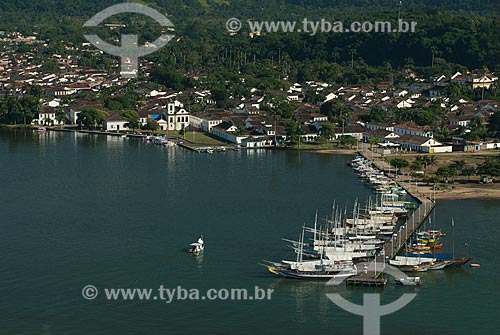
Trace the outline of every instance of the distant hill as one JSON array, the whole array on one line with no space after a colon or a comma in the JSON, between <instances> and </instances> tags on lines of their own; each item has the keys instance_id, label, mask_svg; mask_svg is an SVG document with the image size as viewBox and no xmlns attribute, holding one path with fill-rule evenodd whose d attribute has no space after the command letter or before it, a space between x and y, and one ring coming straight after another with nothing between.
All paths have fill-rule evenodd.
<instances>
[{"instance_id":1,"label":"distant hill","mask_svg":"<svg viewBox=\"0 0 500 335\"><path fill-rule=\"evenodd\" d=\"M500 69L499 59L500 41L498 28L500 8L497 0L403 0L401 6L399 0L136 0L170 15L178 34L182 38L174 61L181 59L186 64L186 50L195 55L191 61L197 68L200 64L195 59L220 63L221 58L225 61L230 50L228 67L234 67L232 52L241 54L239 48L247 50L243 57L250 55L272 62L282 51L292 64L302 71L311 64L319 64L323 61L349 64L355 52L357 58L370 65L383 66L402 66L409 62L419 66L428 66L433 59L434 52L438 63L449 67L450 71L456 71L458 63L472 69L487 66L493 69ZM61 50L56 41L75 43L83 42L82 26L90 17L111 5L121 3L125 0L0 0L0 31L18 31L26 35L37 32L40 38L51 42L54 52ZM267 34L265 38L249 40L244 33L229 39L226 33L226 19L234 17L244 20L263 21L267 20L296 21L306 18L313 20L370 21L381 20L395 22L398 17L398 5L404 19L418 22L417 32L410 34L319 34L313 37L306 34ZM141 38L153 42L159 32L140 15L117 18L128 24L127 33L140 32ZM100 29L99 34L102 38L119 36L117 31ZM209 59L214 49L218 52L217 60ZM363 76L367 78L373 77L373 71Z\"/></svg>"},{"instance_id":2,"label":"distant hill","mask_svg":"<svg viewBox=\"0 0 500 335\"><path fill-rule=\"evenodd\" d=\"M268 1L256 0L143 0L135 2L155 5L173 12L186 12L190 11L201 12L208 11L215 15L218 11L237 10L245 11L265 8L267 14L283 14L280 10L287 8L292 12L305 9L336 9L341 10L351 8L367 10L395 8L399 4L399 0L272 0ZM122 0L39 0L35 1L17 0L0 0L0 12L51 13L76 16L81 15L87 16L113 4L122 3ZM500 7L497 0L404 0L401 5L407 9L414 9L431 8L449 11L469 11L485 13L490 12L500 13ZM277 12L272 13L273 9Z\"/></svg>"}]
</instances>

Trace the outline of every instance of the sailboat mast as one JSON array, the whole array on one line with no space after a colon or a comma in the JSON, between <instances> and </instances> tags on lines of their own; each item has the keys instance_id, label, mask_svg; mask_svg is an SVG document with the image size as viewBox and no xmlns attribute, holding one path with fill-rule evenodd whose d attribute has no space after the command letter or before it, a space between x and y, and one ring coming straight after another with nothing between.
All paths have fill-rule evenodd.
<instances>
[{"instance_id":1,"label":"sailboat mast","mask_svg":"<svg viewBox=\"0 0 500 335\"><path fill-rule=\"evenodd\" d=\"M303 228L301 240L300 253L300 262L304 261L303 260L303 255L304 239L304 235L305 231L304 228Z\"/></svg>"},{"instance_id":2,"label":"sailboat mast","mask_svg":"<svg viewBox=\"0 0 500 335\"><path fill-rule=\"evenodd\" d=\"M317 223L318 211L316 210L315 218L314 227L314 232L313 247L316 242L316 235Z\"/></svg>"},{"instance_id":3,"label":"sailboat mast","mask_svg":"<svg viewBox=\"0 0 500 335\"><path fill-rule=\"evenodd\" d=\"M336 201L334 200L332 208L331 219L332 223L331 221L332 227L333 227L334 222L333 222L335 219L334 214L335 216L335 209Z\"/></svg>"},{"instance_id":4,"label":"sailboat mast","mask_svg":"<svg viewBox=\"0 0 500 335\"><path fill-rule=\"evenodd\" d=\"M455 225L453 217L452 219L452 251L453 259L455 259Z\"/></svg>"},{"instance_id":5,"label":"sailboat mast","mask_svg":"<svg viewBox=\"0 0 500 335\"><path fill-rule=\"evenodd\" d=\"M322 235L322 228L320 228L320 235L321 249L320 249L321 251L320 255L321 265L323 262L323 255L325 251L325 241Z\"/></svg>"},{"instance_id":6,"label":"sailboat mast","mask_svg":"<svg viewBox=\"0 0 500 335\"><path fill-rule=\"evenodd\" d=\"M297 263L299 262L300 254L301 244L300 246L301 237L299 234L298 242L297 255L296 259Z\"/></svg>"}]
</instances>

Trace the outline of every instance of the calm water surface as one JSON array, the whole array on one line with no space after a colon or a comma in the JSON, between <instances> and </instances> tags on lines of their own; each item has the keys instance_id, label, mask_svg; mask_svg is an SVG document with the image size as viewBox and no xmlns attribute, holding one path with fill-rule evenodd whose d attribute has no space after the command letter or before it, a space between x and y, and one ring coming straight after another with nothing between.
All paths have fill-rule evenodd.
<instances>
[{"instance_id":1,"label":"calm water surface","mask_svg":"<svg viewBox=\"0 0 500 335\"><path fill-rule=\"evenodd\" d=\"M136 140L67 133L38 134L29 132L0 130L0 251L0 334L233 334L305 334L362 334L362 318L343 311L328 300L325 293L336 292L356 303L362 303L363 293L381 292L383 303L389 303L404 293L413 293L414 289L390 285L382 290L325 287L324 283L277 279L257 264L264 259L277 260L294 257L281 238L297 238L303 223L312 224L315 210L322 217L328 216L333 201L352 204L356 198L366 200L370 193L345 165L351 157L308 153L259 151L251 152L229 152L211 155L196 154L179 148L161 148ZM457 254L474 256L482 268L439 271L422 275L424 283L417 291L417 298L403 310L382 319L382 334L497 334L500 317L498 281L500 277L498 251L500 201L439 201L433 223L451 233L450 220L455 217ZM101 289L114 287L139 288L175 287L196 288L202 291L212 288L273 288L271 301L179 301L169 304L159 301L107 302L102 294L92 301L83 300L80 290L89 283ZM202 259L196 259L184 251L200 232L204 234L208 246Z\"/></svg>"}]
</instances>

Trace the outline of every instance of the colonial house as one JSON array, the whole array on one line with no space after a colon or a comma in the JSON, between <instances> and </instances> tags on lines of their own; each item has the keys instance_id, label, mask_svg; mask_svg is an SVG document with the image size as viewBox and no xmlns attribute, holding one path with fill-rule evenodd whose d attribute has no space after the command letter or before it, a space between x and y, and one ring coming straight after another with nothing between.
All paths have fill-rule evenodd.
<instances>
[{"instance_id":1,"label":"colonial house","mask_svg":"<svg viewBox=\"0 0 500 335\"><path fill-rule=\"evenodd\" d=\"M209 91L204 91L200 92L196 91L195 93L194 91L194 99L196 103L203 103L213 105L217 104L216 103L216 102L211 96L211 92Z\"/></svg>"},{"instance_id":2,"label":"colonial house","mask_svg":"<svg viewBox=\"0 0 500 335\"><path fill-rule=\"evenodd\" d=\"M450 80L451 83L455 83L469 86L473 89L480 88L484 88L488 89L498 81L498 77L493 74L494 73L476 70L469 74L463 75L459 72L452 76Z\"/></svg>"},{"instance_id":3,"label":"colonial house","mask_svg":"<svg viewBox=\"0 0 500 335\"><path fill-rule=\"evenodd\" d=\"M436 153L453 152L452 146L445 146L441 143L432 138L425 137L414 135L403 135L393 141L396 143L401 145L401 149L406 150L418 152L428 153L432 154Z\"/></svg>"},{"instance_id":4,"label":"colonial house","mask_svg":"<svg viewBox=\"0 0 500 335\"><path fill-rule=\"evenodd\" d=\"M399 89L401 90L394 91L393 94L394 97L405 97L409 92L406 90L405 90Z\"/></svg>"},{"instance_id":5,"label":"colonial house","mask_svg":"<svg viewBox=\"0 0 500 335\"><path fill-rule=\"evenodd\" d=\"M37 125L44 126L59 125L59 123L57 119L56 121L56 116L55 109L50 107L47 107L38 113L38 117L37 118L33 120L33 123Z\"/></svg>"},{"instance_id":6,"label":"colonial house","mask_svg":"<svg viewBox=\"0 0 500 335\"><path fill-rule=\"evenodd\" d=\"M206 113L202 113L204 114L191 115L190 120L190 126L194 128L203 130L204 131L209 133L212 132L213 127L217 126L223 122L222 116L219 114L215 114L211 115L211 114L206 115Z\"/></svg>"},{"instance_id":7,"label":"colonial house","mask_svg":"<svg viewBox=\"0 0 500 335\"><path fill-rule=\"evenodd\" d=\"M325 102L327 102L338 98L338 95L334 93L328 93L330 94L326 95L324 103Z\"/></svg>"},{"instance_id":8,"label":"colonial house","mask_svg":"<svg viewBox=\"0 0 500 335\"><path fill-rule=\"evenodd\" d=\"M488 89L498 81L498 77L493 75L492 73L488 73L484 74L473 74L469 80L468 79L468 83L472 86L473 89L480 88L484 88Z\"/></svg>"},{"instance_id":9,"label":"colonial house","mask_svg":"<svg viewBox=\"0 0 500 335\"><path fill-rule=\"evenodd\" d=\"M148 111L143 109L142 109L138 111L139 117L139 122L142 126L146 125L149 119L150 119L150 115Z\"/></svg>"},{"instance_id":10,"label":"colonial house","mask_svg":"<svg viewBox=\"0 0 500 335\"><path fill-rule=\"evenodd\" d=\"M291 86L289 91L290 93L295 92L303 92L303 88L301 84L297 83L296 83L292 86Z\"/></svg>"},{"instance_id":11,"label":"colonial house","mask_svg":"<svg viewBox=\"0 0 500 335\"><path fill-rule=\"evenodd\" d=\"M247 138L247 136L239 135L237 134L239 130L238 129L233 123L226 121L225 121L212 128L212 134L224 140L232 143L241 144L242 141Z\"/></svg>"},{"instance_id":12,"label":"colonial house","mask_svg":"<svg viewBox=\"0 0 500 335\"><path fill-rule=\"evenodd\" d=\"M431 127L427 126L419 126L416 124L412 122L407 122L409 123L394 126L394 132L400 136L407 135L419 136L429 138L433 138L433 133Z\"/></svg>"},{"instance_id":13,"label":"colonial house","mask_svg":"<svg viewBox=\"0 0 500 335\"><path fill-rule=\"evenodd\" d=\"M364 127L360 126L348 126L344 127L335 127L334 130L334 138L336 139L342 136L350 136L355 138L359 141L363 139L363 133L367 131L368 130Z\"/></svg>"},{"instance_id":14,"label":"colonial house","mask_svg":"<svg viewBox=\"0 0 500 335\"><path fill-rule=\"evenodd\" d=\"M160 130L164 131L168 130L169 126L168 122L163 118L161 117L155 121L157 122L157 123Z\"/></svg>"},{"instance_id":15,"label":"colonial house","mask_svg":"<svg viewBox=\"0 0 500 335\"><path fill-rule=\"evenodd\" d=\"M289 93L287 97L288 101L292 101L299 102L303 100L304 99L304 95L301 93Z\"/></svg>"},{"instance_id":16,"label":"colonial house","mask_svg":"<svg viewBox=\"0 0 500 335\"><path fill-rule=\"evenodd\" d=\"M141 125L146 125L148 120L156 120L159 124L161 130L178 131L185 129L190 126L191 120L191 115L183 108L179 106L183 105L177 102L172 102L165 105L156 105L152 107L147 107L139 112L140 120Z\"/></svg>"},{"instance_id":17,"label":"colonial house","mask_svg":"<svg viewBox=\"0 0 500 335\"><path fill-rule=\"evenodd\" d=\"M128 124L128 120L122 116L118 113L115 113L109 116L105 121L104 119L103 127L105 131L118 131L129 130L129 129L126 125Z\"/></svg>"},{"instance_id":18,"label":"colonial house","mask_svg":"<svg viewBox=\"0 0 500 335\"><path fill-rule=\"evenodd\" d=\"M362 136L363 142L367 143L368 142L373 138L377 139L381 141L381 143L393 143L396 139L400 137L399 135L392 131L381 129L377 129L379 130L369 130L364 132Z\"/></svg>"},{"instance_id":19,"label":"colonial house","mask_svg":"<svg viewBox=\"0 0 500 335\"><path fill-rule=\"evenodd\" d=\"M475 115L461 115L459 116L450 116L449 121L450 125L454 126L469 127L470 123L475 119Z\"/></svg>"},{"instance_id":20,"label":"colonial house","mask_svg":"<svg viewBox=\"0 0 500 335\"><path fill-rule=\"evenodd\" d=\"M434 82L435 85L439 87L445 87L449 85L450 83L451 78L448 77L444 75L439 76Z\"/></svg>"},{"instance_id":21,"label":"colonial house","mask_svg":"<svg viewBox=\"0 0 500 335\"><path fill-rule=\"evenodd\" d=\"M455 83L463 85L464 84L467 82L467 76L462 75L460 72L456 72L450 79L450 83Z\"/></svg>"},{"instance_id":22,"label":"colonial house","mask_svg":"<svg viewBox=\"0 0 500 335\"><path fill-rule=\"evenodd\" d=\"M267 137L269 136L262 137L258 137L253 136L246 138L241 141L241 147L246 148L260 148L271 147L275 146L275 142L273 137Z\"/></svg>"},{"instance_id":23,"label":"colonial house","mask_svg":"<svg viewBox=\"0 0 500 335\"><path fill-rule=\"evenodd\" d=\"M250 115L258 115L259 113L259 109L257 107L253 106L245 106L243 110L244 113Z\"/></svg>"},{"instance_id":24,"label":"colonial house","mask_svg":"<svg viewBox=\"0 0 500 335\"><path fill-rule=\"evenodd\" d=\"M249 108L247 107L252 107L260 110L261 104L264 100L264 97L258 96L254 96L256 97L253 97L248 100L244 101L243 106Z\"/></svg>"},{"instance_id":25,"label":"colonial house","mask_svg":"<svg viewBox=\"0 0 500 335\"><path fill-rule=\"evenodd\" d=\"M408 99L399 102L396 107L399 109L406 108L411 108L415 102L414 100Z\"/></svg>"},{"instance_id":26,"label":"colonial house","mask_svg":"<svg viewBox=\"0 0 500 335\"><path fill-rule=\"evenodd\" d=\"M326 122L328 121L328 117L324 115L318 113L315 113L311 114L311 122Z\"/></svg>"},{"instance_id":27,"label":"colonial house","mask_svg":"<svg viewBox=\"0 0 500 335\"><path fill-rule=\"evenodd\" d=\"M310 142L317 141L320 136L319 131L316 126L310 125L304 125L306 126L302 126L302 133L300 136L302 141L305 142Z\"/></svg>"},{"instance_id":28,"label":"colonial house","mask_svg":"<svg viewBox=\"0 0 500 335\"><path fill-rule=\"evenodd\" d=\"M365 125L367 129L374 130L380 130L378 129L386 130L392 132L394 132L394 126L392 126L386 123L368 123Z\"/></svg>"},{"instance_id":29,"label":"colonial house","mask_svg":"<svg viewBox=\"0 0 500 335\"><path fill-rule=\"evenodd\" d=\"M73 95L77 93L77 89L65 86L61 86L63 87L51 87L46 89L45 91L47 95L52 96L58 97L65 96Z\"/></svg>"}]
</instances>

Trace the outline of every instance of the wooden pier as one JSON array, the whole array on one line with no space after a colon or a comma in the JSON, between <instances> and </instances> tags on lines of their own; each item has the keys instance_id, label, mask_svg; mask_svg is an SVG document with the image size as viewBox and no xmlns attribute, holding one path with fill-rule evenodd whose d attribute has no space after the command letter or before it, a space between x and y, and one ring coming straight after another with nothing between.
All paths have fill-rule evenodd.
<instances>
[{"instance_id":1,"label":"wooden pier","mask_svg":"<svg viewBox=\"0 0 500 335\"><path fill-rule=\"evenodd\" d=\"M420 227L432 212L435 206L435 202L428 199L422 199L424 200L417 209L413 211L404 224L400 226L394 233L389 241L386 241L384 248L384 254L392 260L404 247L406 243ZM417 198L419 201L421 200Z\"/></svg>"},{"instance_id":2,"label":"wooden pier","mask_svg":"<svg viewBox=\"0 0 500 335\"><path fill-rule=\"evenodd\" d=\"M384 254L386 258L392 259L403 249L405 245L430 215L435 207L435 201L425 195L418 193L414 193L411 187L411 184L397 181L390 174L394 169L377 153L371 151L371 154L364 151L360 151L359 154L371 162L371 164L381 171L395 182L401 187L405 189L409 195L417 200L419 204L418 208L412 212L410 216L406 219L405 223L397 227L390 240L386 241L384 249Z\"/></svg>"},{"instance_id":3,"label":"wooden pier","mask_svg":"<svg viewBox=\"0 0 500 335\"><path fill-rule=\"evenodd\" d=\"M192 151L197 151L195 150L199 147L187 141L180 141L176 144L181 147Z\"/></svg>"},{"instance_id":4,"label":"wooden pier","mask_svg":"<svg viewBox=\"0 0 500 335\"><path fill-rule=\"evenodd\" d=\"M359 274L355 276L348 278L346 282L348 286L357 286L378 287L384 287L387 283L387 279L383 277L383 273L376 273L372 271L367 271L369 272Z\"/></svg>"}]
</instances>

